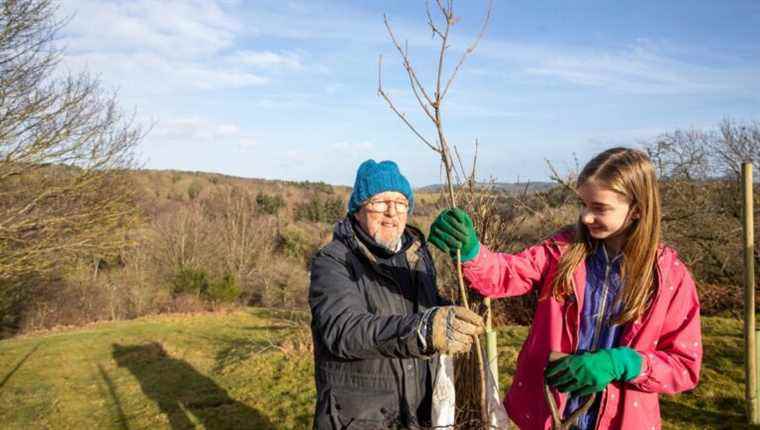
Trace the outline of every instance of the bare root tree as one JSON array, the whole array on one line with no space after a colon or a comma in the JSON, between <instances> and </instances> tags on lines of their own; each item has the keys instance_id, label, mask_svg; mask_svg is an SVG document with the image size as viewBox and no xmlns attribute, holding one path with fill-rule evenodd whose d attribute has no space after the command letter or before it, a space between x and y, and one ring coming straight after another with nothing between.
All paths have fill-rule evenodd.
<instances>
[{"instance_id":1,"label":"bare root tree","mask_svg":"<svg viewBox=\"0 0 760 430\"><path fill-rule=\"evenodd\" d=\"M714 134L700 130L691 129L686 131L678 130L674 132L661 135L645 148L657 171L658 177L666 179L703 180L716 174Z\"/></svg>"},{"instance_id":2,"label":"bare root tree","mask_svg":"<svg viewBox=\"0 0 760 430\"><path fill-rule=\"evenodd\" d=\"M717 151L718 161L725 173L737 179L741 177L741 164L746 161L760 161L760 121L748 123L738 123L729 119L724 119L720 125L719 138L722 143Z\"/></svg>"},{"instance_id":3,"label":"bare root tree","mask_svg":"<svg viewBox=\"0 0 760 430\"><path fill-rule=\"evenodd\" d=\"M435 137L426 137L405 113L401 112L383 87L382 72L382 55L378 63L378 93L387 103L390 108L419 140L439 156L446 179L449 207L457 207L455 188L457 182L461 183L466 174L455 146L450 145L446 137L442 112L443 104L452 85L467 57L473 53L484 34L490 20L493 3L489 0L480 30L472 42L462 53L448 73L446 67L447 54L451 46L450 38L452 29L460 19L454 14L453 0L436 0L432 12L430 3L426 3L427 23L435 39L439 42L434 83L431 89L423 84L412 62L407 43L402 44L396 36L387 16L383 19L389 36L402 61L413 94L421 110L435 128ZM475 349L477 370L472 372L473 368L462 361L458 362L459 373L467 375L471 380L477 378L480 383L478 396L479 400L479 422L475 427L487 426L489 421L485 366L479 338L475 338ZM456 263L456 268L459 290L459 298L465 307L470 307L462 276L461 259L458 252ZM474 422L470 416L463 416L457 420ZM490 302L487 301L487 319L490 324ZM477 397L468 392L466 398ZM474 168L470 176L474 180L475 175ZM459 163L455 163L455 156Z\"/></svg>"},{"instance_id":4,"label":"bare root tree","mask_svg":"<svg viewBox=\"0 0 760 430\"><path fill-rule=\"evenodd\" d=\"M144 133L118 109L115 96L104 93L96 79L85 73L61 78L57 67L63 53L55 45L56 35L65 23L57 18L57 8L52 0L5 0L0 3L0 202L0 285L9 285L32 274L45 275L70 258L112 255L129 242L125 229L139 219L126 169L135 166L135 148Z\"/></svg>"}]
</instances>

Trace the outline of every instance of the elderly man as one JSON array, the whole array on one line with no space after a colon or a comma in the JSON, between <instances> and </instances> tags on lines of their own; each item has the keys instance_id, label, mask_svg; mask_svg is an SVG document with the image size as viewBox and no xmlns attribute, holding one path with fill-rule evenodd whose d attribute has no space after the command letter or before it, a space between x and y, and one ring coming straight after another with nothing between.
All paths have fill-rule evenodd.
<instances>
[{"instance_id":1,"label":"elderly man","mask_svg":"<svg viewBox=\"0 0 760 430\"><path fill-rule=\"evenodd\" d=\"M434 266L422 232L406 223L415 204L411 187L394 162L367 160L359 166L346 218L336 223L332 241L318 252L312 262L309 298L312 315L317 398L314 428L319 429L368 428L414 428L429 425L433 384L437 369L437 360L430 360L439 353L451 354L468 351L474 336L483 332L482 318L462 307L448 306L437 292Z\"/></svg>"}]
</instances>

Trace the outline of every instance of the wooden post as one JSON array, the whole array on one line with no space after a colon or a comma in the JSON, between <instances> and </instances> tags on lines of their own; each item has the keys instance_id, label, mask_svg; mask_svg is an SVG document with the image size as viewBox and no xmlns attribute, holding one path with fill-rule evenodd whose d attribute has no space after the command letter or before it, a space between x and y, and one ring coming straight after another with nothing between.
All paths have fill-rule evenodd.
<instances>
[{"instance_id":1,"label":"wooden post","mask_svg":"<svg viewBox=\"0 0 760 430\"><path fill-rule=\"evenodd\" d=\"M486 337L486 343L487 359L494 384L498 392L499 386L498 354L497 347L497 336L493 328L491 306L491 298L486 298L484 299L487 311L486 316L486 327L485 331Z\"/></svg>"},{"instance_id":2,"label":"wooden post","mask_svg":"<svg viewBox=\"0 0 760 430\"><path fill-rule=\"evenodd\" d=\"M744 239L745 275L745 374L746 381L745 390L746 405L750 424L760 424L760 417L758 413L757 372L757 366L755 320L755 296L754 261L753 191L752 163L746 162L742 165L744 205L743 203Z\"/></svg>"},{"instance_id":3,"label":"wooden post","mask_svg":"<svg viewBox=\"0 0 760 430\"><path fill-rule=\"evenodd\" d=\"M755 409L756 411L760 411L760 387L756 387L756 398L754 399ZM755 354L756 364L759 357L760 359L760 344L755 340ZM757 380L760 386L760 366L756 366L755 372L756 374ZM755 334L756 334L755 339L757 340L758 336L760 336L760 330L756 329Z\"/></svg>"}]
</instances>

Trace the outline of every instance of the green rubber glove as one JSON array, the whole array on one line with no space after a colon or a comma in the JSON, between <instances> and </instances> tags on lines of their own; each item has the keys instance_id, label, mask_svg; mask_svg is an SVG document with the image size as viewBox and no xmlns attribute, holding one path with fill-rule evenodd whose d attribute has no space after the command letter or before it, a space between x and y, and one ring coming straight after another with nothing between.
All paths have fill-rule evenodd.
<instances>
[{"instance_id":1,"label":"green rubber glove","mask_svg":"<svg viewBox=\"0 0 760 430\"><path fill-rule=\"evenodd\" d=\"M603 349L593 352L588 352L578 355L569 355L549 364L545 374L548 384L556 388L561 392L570 392L575 395L586 395L604 390L607 385L614 380L627 381L633 379L639 375L641 370L642 356L631 348L623 347L609 349Z\"/></svg>"},{"instance_id":2,"label":"green rubber glove","mask_svg":"<svg viewBox=\"0 0 760 430\"><path fill-rule=\"evenodd\" d=\"M444 210L440 213L431 226L429 237L429 241L439 249L444 252L449 254L452 258L456 258L456 253L457 249L461 249L461 261L465 262L474 259L478 254L480 247L477 235L474 229L472 221L465 211L457 208Z\"/></svg>"}]
</instances>

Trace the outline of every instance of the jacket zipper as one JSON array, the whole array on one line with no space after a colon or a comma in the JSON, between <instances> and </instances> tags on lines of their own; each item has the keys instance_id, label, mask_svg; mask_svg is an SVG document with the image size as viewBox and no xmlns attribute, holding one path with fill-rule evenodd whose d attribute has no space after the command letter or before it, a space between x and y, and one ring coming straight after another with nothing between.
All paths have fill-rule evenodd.
<instances>
[{"instance_id":1,"label":"jacket zipper","mask_svg":"<svg viewBox=\"0 0 760 430\"><path fill-rule=\"evenodd\" d=\"M661 288L662 278L660 267L660 253L658 250L655 260L655 270L656 274L655 285L655 291L650 303L650 307L655 303L659 296ZM601 418L606 414L607 404L607 390L604 389L600 403L600 408L597 416L597 420L595 426L595 430L599 430ZM625 342L626 346L631 346L631 341ZM624 388L619 391L623 392ZM642 324L646 323L642 320Z\"/></svg>"},{"instance_id":2,"label":"jacket zipper","mask_svg":"<svg viewBox=\"0 0 760 430\"><path fill-rule=\"evenodd\" d=\"M605 248L604 247L605 263L605 276L603 284L601 308L595 329L594 336L592 340L592 346L593 350L598 350L598 344L601 331L601 327L606 307L609 286L609 275L611 267L611 264ZM606 389L601 392L602 399L600 401L600 406L595 420L594 429L598 430L600 426L600 422L603 415L603 410L606 403L607 391Z\"/></svg>"},{"instance_id":3,"label":"jacket zipper","mask_svg":"<svg viewBox=\"0 0 760 430\"><path fill-rule=\"evenodd\" d=\"M609 286L609 276L611 265L605 249L604 251L605 255L605 275L602 290L602 298L594 333L591 344L593 350L597 350L603 322L606 309Z\"/></svg>"}]
</instances>

